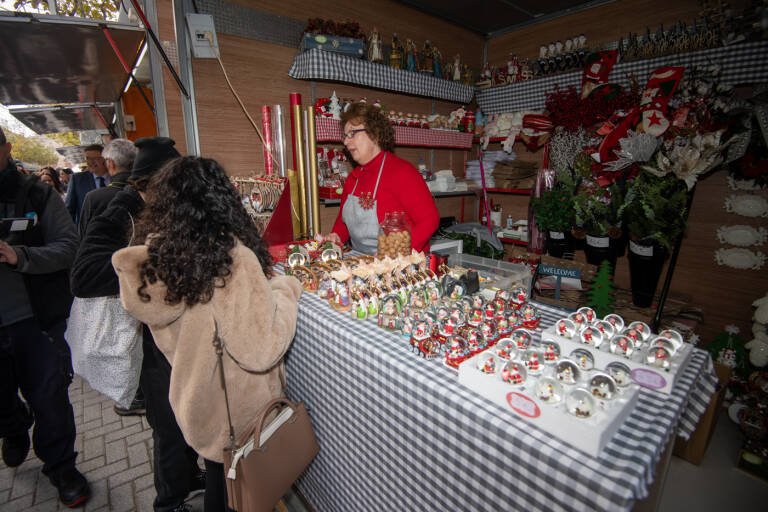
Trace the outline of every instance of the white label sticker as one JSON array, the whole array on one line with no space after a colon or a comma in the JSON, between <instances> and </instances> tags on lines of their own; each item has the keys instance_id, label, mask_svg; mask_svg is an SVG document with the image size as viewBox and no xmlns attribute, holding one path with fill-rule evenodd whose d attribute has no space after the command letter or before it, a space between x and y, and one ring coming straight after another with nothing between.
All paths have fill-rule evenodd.
<instances>
[{"instance_id":1,"label":"white label sticker","mask_svg":"<svg viewBox=\"0 0 768 512\"><path fill-rule=\"evenodd\" d=\"M597 248L609 248L609 237L594 237L587 234L586 240L587 238L587 245Z\"/></svg>"},{"instance_id":2,"label":"white label sticker","mask_svg":"<svg viewBox=\"0 0 768 512\"><path fill-rule=\"evenodd\" d=\"M630 250L634 253L641 256L652 257L653 255L653 245L641 245L631 241L629 243Z\"/></svg>"},{"instance_id":3,"label":"white label sticker","mask_svg":"<svg viewBox=\"0 0 768 512\"><path fill-rule=\"evenodd\" d=\"M10 230L11 232L18 231L24 231L26 230L29 223L29 220L23 219L25 220L14 220L11 225Z\"/></svg>"},{"instance_id":4,"label":"white label sticker","mask_svg":"<svg viewBox=\"0 0 768 512\"><path fill-rule=\"evenodd\" d=\"M560 239L560 240L565 238L565 234L562 232L556 232L550 231L549 234L550 238L553 239Z\"/></svg>"}]
</instances>

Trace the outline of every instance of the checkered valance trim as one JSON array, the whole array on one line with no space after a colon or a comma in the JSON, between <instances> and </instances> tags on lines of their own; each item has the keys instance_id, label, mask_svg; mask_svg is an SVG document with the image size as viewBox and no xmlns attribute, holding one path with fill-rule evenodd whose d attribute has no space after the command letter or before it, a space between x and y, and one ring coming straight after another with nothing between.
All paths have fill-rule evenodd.
<instances>
[{"instance_id":1,"label":"checkered valance trim","mask_svg":"<svg viewBox=\"0 0 768 512\"><path fill-rule=\"evenodd\" d=\"M429 147L438 148L470 149L472 145L472 134L446 130L425 129L399 126L395 126L395 143L399 146ZM342 142L342 136L339 121L331 118L316 118L316 137L319 142Z\"/></svg>"},{"instance_id":2,"label":"checkered valance trim","mask_svg":"<svg viewBox=\"0 0 768 512\"><path fill-rule=\"evenodd\" d=\"M473 88L460 83L436 78L429 75L392 68L388 66L317 49L313 49L297 54L287 74L293 78L307 80L329 80L350 83L362 86L451 101L465 104L470 102L474 93Z\"/></svg>"},{"instance_id":3,"label":"checkered valance trim","mask_svg":"<svg viewBox=\"0 0 768 512\"><path fill-rule=\"evenodd\" d=\"M759 41L688 53L617 64L612 70L609 79L611 83L617 83L625 87L629 87L630 77L634 74L642 86L652 71L663 66L683 66L687 69L696 66L715 64L721 67L722 76L725 82L734 85L768 82L768 41ZM563 88L570 86L580 87L582 76L582 70L564 74L536 79L510 85L476 91L477 104L485 114L531 110L539 110L545 107L546 93L553 91L556 84Z\"/></svg>"}]
</instances>

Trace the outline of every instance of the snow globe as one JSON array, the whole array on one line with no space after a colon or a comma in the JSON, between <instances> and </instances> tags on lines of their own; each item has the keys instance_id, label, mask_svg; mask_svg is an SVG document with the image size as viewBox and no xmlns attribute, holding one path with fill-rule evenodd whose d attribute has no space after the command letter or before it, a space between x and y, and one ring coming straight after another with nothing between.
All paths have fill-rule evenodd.
<instances>
[{"instance_id":1,"label":"snow globe","mask_svg":"<svg viewBox=\"0 0 768 512\"><path fill-rule=\"evenodd\" d=\"M591 325L587 325L580 330L579 337L580 342L586 345L591 346L598 347L602 344L603 340L603 333L595 326Z\"/></svg>"},{"instance_id":2,"label":"snow globe","mask_svg":"<svg viewBox=\"0 0 768 512\"><path fill-rule=\"evenodd\" d=\"M467 331L466 340L467 345L471 354L475 354L485 350L488 346L487 342L485 338L481 332L477 329L472 328Z\"/></svg>"},{"instance_id":3,"label":"snow globe","mask_svg":"<svg viewBox=\"0 0 768 512\"><path fill-rule=\"evenodd\" d=\"M545 377L539 379L536 385L535 392L536 397L542 401L549 404L555 404L561 402L563 395L563 385L558 381L549 377Z\"/></svg>"},{"instance_id":4,"label":"snow globe","mask_svg":"<svg viewBox=\"0 0 768 512\"><path fill-rule=\"evenodd\" d=\"M555 367L555 378L561 382L570 385L575 384L580 379L581 371L577 365L572 361L565 359L559 362Z\"/></svg>"},{"instance_id":5,"label":"snow globe","mask_svg":"<svg viewBox=\"0 0 768 512\"><path fill-rule=\"evenodd\" d=\"M509 338L501 338L497 343L495 352L497 356L505 360L510 360L514 359L517 351L517 347L514 341Z\"/></svg>"},{"instance_id":6,"label":"snow globe","mask_svg":"<svg viewBox=\"0 0 768 512\"><path fill-rule=\"evenodd\" d=\"M538 351L533 349L529 349L522 352L521 360L526 367L527 370L530 375L540 375L542 371L542 367L540 359L540 355Z\"/></svg>"},{"instance_id":7,"label":"snow globe","mask_svg":"<svg viewBox=\"0 0 768 512\"><path fill-rule=\"evenodd\" d=\"M628 329L634 329L640 332L642 339L641 341L644 343L649 339L652 333L650 327L645 322L639 321L634 321L627 326Z\"/></svg>"},{"instance_id":8,"label":"snow globe","mask_svg":"<svg viewBox=\"0 0 768 512\"><path fill-rule=\"evenodd\" d=\"M621 332L624 328L625 323L623 319L620 315L613 313L606 315L603 320L609 322L614 328L616 332Z\"/></svg>"},{"instance_id":9,"label":"snow globe","mask_svg":"<svg viewBox=\"0 0 768 512\"><path fill-rule=\"evenodd\" d=\"M589 380L589 389L593 396L603 400L610 400L615 396L617 389L617 384L611 376L603 373L597 373Z\"/></svg>"},{"instance_id":10,"label":"snow globe","mask_svg":"<svg viewBox=\"0 0 768 512\"><path fill-rule=\"evenodd\" d=\"M594 358L588 350L584 349L574 349L569 356L582 370L587 371L594 369Z\"/></svg>"},{"instance_id":11,"label":"snow globe","mask_svg":"<svg viewBox=\"0 0 768 512\"><path fill-rule=\"evenodd\" d=\"M542 351L544 363L549 365L550 364L555 364L560 357L561 353L560 345L554 341L543 342L543 351Z\"/></svg>"},{"instance_id":12,"label":"snow globe","mask_svg":"<svg viewBox=\"0 0 768 512\"><path fill-rule=\"evenodd\" d=\"M477 369L483 373L490 374L496 374L497 364L493 354L485 354L477 359Z\"/></svg>"},{"instance_id":13,"label":"snow globe","mask_svg":"<svg viewBox=\"0 0 768 512\"><path fill-rule=\"evenodd\" d=\"M631 338L625 335L617 335L611 339L609 347L611 353L629 358L635 350L635 341Z\"/></svg>"},{"instance_id":14,"label":"snow globe","mask_svg":"<svg viewBox=\"0 0 768 512\"><path fill-rule=\"evenodd\" d=\"M469 357L470 353L469 348L465 340L459 336L452 336L447 342L445 346L445 361L447 365L456 369L460 363Z\"/></svg>"},{"instance_id":15,"label":"snow globe","mask_svg":"<svg viewBox=\"0 0 768 512\"><path fill-rule=\"evenodd\" d=\"M541 317L537 310L530 304L526 304L521 310L522 323L525 328L532 329L536 329L540 323Z\"/></svg>"},{"instance_id":16,"label":"snow globe","mask_svg":"<svg viewBox=\"0 0 768 512\"><path fill-rule=\"evenodd\" d=\"M657 368L666 369L670 368L670 360L672 355L668 349L662 346L649 346L646 350L644 361L647 364Z\"/></svg>"},{"instance_id":17,"label":"snow globe","mask_svg":"<svg viewBox=\"0 0 768 512\"><path fill-rule=\"evenodd\" d=\"M513 361L508 361L503 365L501 372L501 377L504 382L515 386L519 386L523 385L527 378L527 372L525 366L521 363Z\"/></svg>"},{"instance_id":18,"label":"snow globe","mask_svg":"<svg viewBox=\"0 0 768 512\"><path fill-rule=\"evenodd\" d=\"M676 330L672 329L665 329L658 334L658 337L667 339L671 342L677 351L682 346L684 341L682 336L680 332Z\"/></svg>"},{"instance_id":19,"label":"snow globe","mask_svg":"<svg viewBox=\"0 0 768 512\"><path fill-rule=\"evenodd\" d=\"M575 322L568 318L564 319L561 319L556 322L556 330L557 334L561 336L569 339L573 337L576 332L577 328Z\"/></svg>"},{"instance_id":20,"label":"snow globe","mask_svg":"<svg viewBox=\"0 0 768 512\"><path fill-rule=\"evenodd\" d=\"M584 315L587 322L591 324L595 322L597 318L595 311L589 307L581 307L576 311Z\"/></svg>"},{"instance_id":21,"label":"snow globe","mask_svg":"<svg viewBox=\"0 0 768 512\"><path fill-rule=\"evenodd\" d=\"M516 344L517 348L520 350L526 350L532 345L533 341L533 336L531 332L526 329L518 329L513 331L510 337Z\"/></svg>"},{"instance_id":22,"label":"snow globe","mask_svg":"<svg viewBox=\"0 0 768 512\"><path fill-rule=\"evenodd\" d=\"M592 395L585 388L576 388L569 393L566 398L566 407L568 412L579 418L588 418L593 416L596 411L596 404Z\"/></svg>"},{"instance_id":23,"label":"snow globe","mask_svg":"<svg viewBox=\"0 0 768 512\"><path fill-rule=\"evenodd\" d=\"M603 320L599 320L593 324L603 335L603 339L611 339L617 332L614 326L609 321Z\"/></svg>"},{"instance_id":24,"label":"snow globe","mask_svg":"<svg viewBox=\"0 0 768 512\"><path fill-rule=\"evenodd\" d=\"M614 380L619 387L625 387L632 383L631 372L628 366L620 362L611 362L606 367L606 371Z\"/></svg>"}]
</instances>

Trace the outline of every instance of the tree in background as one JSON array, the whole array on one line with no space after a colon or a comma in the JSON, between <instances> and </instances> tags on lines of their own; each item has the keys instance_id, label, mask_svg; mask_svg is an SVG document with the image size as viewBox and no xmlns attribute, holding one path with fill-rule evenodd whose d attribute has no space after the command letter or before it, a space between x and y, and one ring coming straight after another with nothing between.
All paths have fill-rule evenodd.
<instances>
[{"instance_id":1,"label":"tree in background","mask_svg":"<svg viewBox=\"0 0 768 512\"><path fill-rule=\"evenodd\" d=\"M57 133L44 134L44 136L50 139L55 141L58 145L58 147L63 147L80 146L80 139L78 134L74 132L61 132Z\"/></svg>"},{"instance_id":2,"label":"tree in background","mask_svg":"<svg viewBox=\"0 0 768 512\"><path fill-rule=\"evenodd\" d=\"M8 140L12 145L12 155L15 160L27 163L34 163L43 166L55 165L58 161L59 157L55 151L38 140L34 137L27 137L9 131L6 135Z\"/></svg>"},{"instance_id":3,"label":"tree in background","mask_svg":"<svg viewBox=\"0 0 768 512\"><path fill-rule=\"evenodd\" d=\"M84 17L86 18L112 20L116 20L118 15L118 8L115 2L111 0L55 0L59 15ZM14 0L14 9L25 11L24 7L30 7L38 12L49 12L47 0Z\"/></svg>"}]
</instances>

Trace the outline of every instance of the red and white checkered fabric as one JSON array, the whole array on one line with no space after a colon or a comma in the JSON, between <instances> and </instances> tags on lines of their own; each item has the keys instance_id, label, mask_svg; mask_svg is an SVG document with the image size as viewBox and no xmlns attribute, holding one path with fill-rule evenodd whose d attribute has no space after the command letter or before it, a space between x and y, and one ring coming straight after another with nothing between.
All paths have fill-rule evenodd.
<instances>
[{"instance_id":1,"label":"red and white checkered fabric","mask_svg":"<svg viewBox=\"0 0 768 512\"><path fill-rule=\"evenodd\" d=\"M426 129L395 126L395 143L399 146L408 146L465 149L471 149L473 134L454 131ZM341 142L342 135L338 120L330 118L316 118L316 137L319 142Z\"/></svg>"}]
</instances>

